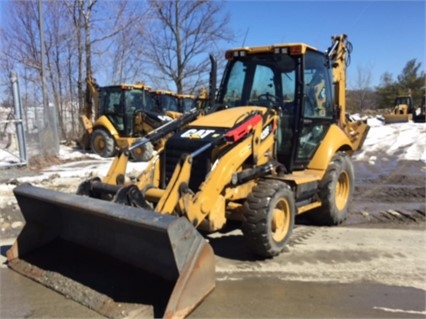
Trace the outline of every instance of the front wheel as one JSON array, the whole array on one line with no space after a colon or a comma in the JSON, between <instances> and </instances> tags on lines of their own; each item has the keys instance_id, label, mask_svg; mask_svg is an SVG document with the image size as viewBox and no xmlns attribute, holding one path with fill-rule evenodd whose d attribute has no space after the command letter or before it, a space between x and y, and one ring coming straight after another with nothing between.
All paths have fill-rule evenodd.
<instances>
[{"instance_id":1,"label":"front wheel","mask_svg":"<svg viewBox=\"0 0 426 319\"><path fill-rule=\"evenodd\" d=\"M292 232L294 226L295 212L295 205L294 194L288 185L280 181L274 180L262 180L253 188L252 192L248 197L244 205L244 215L242 229L245 238L251 250L259 256L269 258L280 254L283 250Z\"/></svg>"}]
</instances>

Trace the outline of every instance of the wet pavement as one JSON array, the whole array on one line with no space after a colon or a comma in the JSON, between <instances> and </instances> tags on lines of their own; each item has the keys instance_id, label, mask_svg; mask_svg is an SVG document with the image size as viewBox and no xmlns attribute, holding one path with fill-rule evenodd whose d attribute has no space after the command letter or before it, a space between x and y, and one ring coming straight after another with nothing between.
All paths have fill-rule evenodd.
<instances>
[{"instance_id":1,"label":"wet pavement","mask_svg":"<svg viewBox=\"0 0 426 319\"><path fill-rule=\"evenodd\" d=\"M420 289L371 283L346 284L286 281L272 277L270 278L248 278L236 281L218 281L216 288L206 299L188 318L364 318L426 318L425 303L425 291ZM0 318L105 318L99 314L40 285L3 267L0 271L2 281L1 294L1 305Z\"/></svg>"},{"instance_id":2,"label":"wet pavement","mask_svg":"<svg viewBox=\"0 0 426 319\"><path fill-rule=\"evenodd\" d=\"M27 278L22 276L7 268L1 268L0 271L1 286L0 291L0 318L4 319L9 318L104 318L104 317L77 303Z\"/></svg>"},{"instance_id":3,"label":"wet pavement","mask_svg":"<svg viewBox=\"0 0 426 319\"><path fill-rule=\"evenodd\" d=\"M217 287L204 303L202 303L188 318L426 318L425 303L425 291L420 289L392 286L370 283L344 284L309 282L298 282L281 280L276 278L250 278L239 281L226 281L217 283Z\"/></svg>"},{"instance_id":4,"label":"wet pavement","mask_svg":"<svg viewBox=\"0 0 426 319\"><path fill-rule=\"evenodd\" d=\"M243 244L242 235L237 231L232 231L208 238L216 253L216 289L190 314L189 318L372 318L426 318L426 234L424 224L398 226L360 228L356 227L297 227L284 253L275 258L261 261L253 259ZM0 271L1 277L0 318L103 318L99 314L10 270L3 265ZM2 254L8 245L7 241L2 240Z\"/></svg>"}]
</instances>

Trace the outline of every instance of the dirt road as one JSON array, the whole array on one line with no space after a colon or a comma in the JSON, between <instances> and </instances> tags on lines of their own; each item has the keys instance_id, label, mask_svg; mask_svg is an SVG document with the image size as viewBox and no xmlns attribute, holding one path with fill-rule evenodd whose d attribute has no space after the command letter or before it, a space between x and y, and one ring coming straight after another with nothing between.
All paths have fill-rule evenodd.
<instances>
[{"instance_id":1,"label":"dirt road","mask_svg":"<svg viewBox=\"0 0 426 319\"><path fill-rule=\"evenodd\" d=\"M231 227L225 231L207 236L216 254L217 288L189 317L194 318L242 317L249 318L269 317L314 318L426 318L425 294L426 290L425 175L425 163L418 161L403 161L396 165L385 162L372 166L365 162L355 162L356 179L355 192L348 219L339 227L315 227L307 224L303 218L298 218L294 233L285 252L276 258L260 261L253 258L245 247L241 232ZM13 273L3 266L1 270L1 318L78 317L100 317L99 315L47 289ZM10 241L19 233L23 221L13 197L5 191L1 196L9 196L1 212L1 238L2 254ZM41 186L70 192L85 176L60 179L52 176L40 182ZM49 307L47 300L54 302ZM58 316L58 308L62 309Z\"/></svg>"}]
</instances>

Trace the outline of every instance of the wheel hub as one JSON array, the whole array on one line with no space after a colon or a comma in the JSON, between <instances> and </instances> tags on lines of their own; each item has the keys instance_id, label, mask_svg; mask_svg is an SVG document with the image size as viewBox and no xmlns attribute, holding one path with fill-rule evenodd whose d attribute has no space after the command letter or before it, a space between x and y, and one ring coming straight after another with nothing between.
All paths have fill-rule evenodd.
<instances>
[{"instance_id":1,"label":"wheel hub","mask_svg":"<svg viewBox=\"0 0 426 319\"><path fill-rule=\"evenodd\" d=\"M346 172L342 172L339 176L336 185L335 200L336 198L336 205L339 210L343 210L346 205L349 197L349 188L350 190L349 183L349 177L347 173Z\"/></svg>"},{"instance_id":2,"label":"wheel hub","mask_svg":"<svg viewBox=\"0 0 426 319\"><path fill-rule=\"evenodd\" d=\"M271 224L272 237L276 242L282 241L288 232L289 224L290 223L289 216L289 207L285 201L280 201L274 209Z\"/></svg>"}]
</instances>

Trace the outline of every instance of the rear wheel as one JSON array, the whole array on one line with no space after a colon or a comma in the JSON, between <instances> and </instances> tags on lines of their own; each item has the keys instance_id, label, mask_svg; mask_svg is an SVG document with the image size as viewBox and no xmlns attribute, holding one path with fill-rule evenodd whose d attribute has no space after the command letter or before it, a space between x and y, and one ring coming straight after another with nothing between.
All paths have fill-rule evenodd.
<instances>
[{"instance_id":1,"label":"rear wheel","mask_svg":"<svg viewBox=\"0 0 426 319\"><path fill-rule=\"evenodd\" d=\"M277 255L282 252L292 232L294 226L295 212L295 208L294 195L289 186L281 181L273 180L261 180L256 187L253 188L252 192L247 199L244 205L244 217L242 226L242 230L245 238L251 250L256 254L260 256L269 258Z\"/></svg>"},{"instance_id":2,"label":"rear wheel","mask_svg":"<svg viewBox=\"0 0 426 319\"><path fill-rule=\"evenodd\" d=\"M113 137L104 130L102 129L97 129L92 133L91 142L91 147L92 151L99 155L103 157L111 157L115 155L115 141Z\"/></svg>"},{"instance_id":3,"label":"rear wheel","mask_svg":"<svg viewBox=\"0 0 426 319\"><path fill-rule=\"evenodd\" d=\"M349 156L344 152L338 152L333 158L322 181L320 182L319 189L319 194L322 204L322 206L315 210L310 214L310 218L315 224L328 226L341 224L347 217L348 209L348 205L352 197L354 189L354 170L352 162Z\"/></svg>"}]
</instances>

